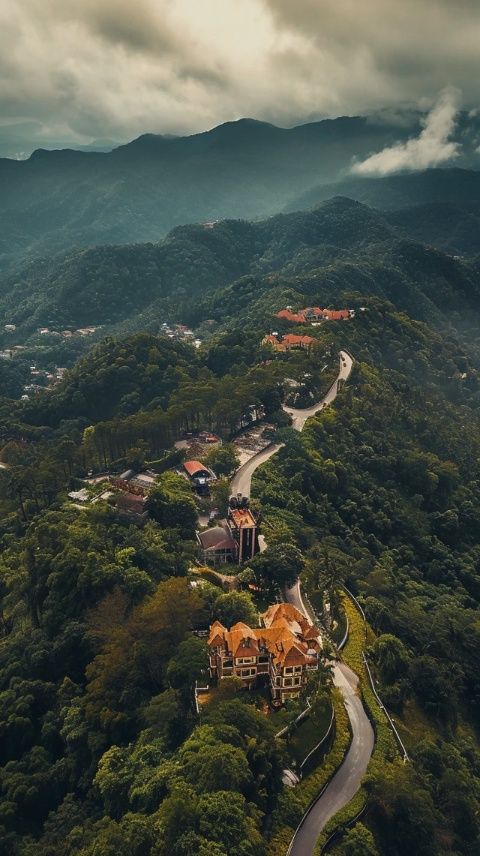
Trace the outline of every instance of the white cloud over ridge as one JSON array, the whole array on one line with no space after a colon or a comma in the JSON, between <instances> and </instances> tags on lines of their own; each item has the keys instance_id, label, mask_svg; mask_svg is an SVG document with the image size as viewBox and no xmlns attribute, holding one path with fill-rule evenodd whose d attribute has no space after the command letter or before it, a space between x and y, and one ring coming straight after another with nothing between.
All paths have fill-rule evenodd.
<instances>
[{"instance_id":1,"label":"white cloud over ridge","mask_svg":"<svg viewBox=\"0 0 480 856\"><path fill-rule=\"evenodd\" d=\"M119 0L2 0L0 7L0 125L38 122L38 144L54 135L80 143L104 135L126 140L146 131L162 133L192 133L245 115L286 126L326 116L357 115L407 104L421 107L449 82L462 90L466 109L477 107L480 70L480 8L476 0L361 0L262 0Z\"/></svg>"},{"instance_id":2,"label":"white cloud over ridge","mask_svg":"<svg viewBox=\"0 0 480 856\"><path fill-rule=\"evenodd\" d=\"M403 171L412 171L426 169L449 161L459 155L459 144L449 139L454 131L460 100L460 94L458 90L447 88L440 95L437 101L424 120L424 128L418 136L384 149L353 165L351 170L354 174L369 176L383 176Z\"/></svg>"}]
</instances>

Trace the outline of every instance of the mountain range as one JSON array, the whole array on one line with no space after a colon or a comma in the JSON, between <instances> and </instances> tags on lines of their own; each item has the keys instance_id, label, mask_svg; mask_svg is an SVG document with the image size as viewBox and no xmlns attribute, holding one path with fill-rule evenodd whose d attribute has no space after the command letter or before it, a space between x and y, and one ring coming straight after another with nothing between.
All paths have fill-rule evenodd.
<instances>
[{"instance_id":1,"label":"mountain range","mask_svg":"<svg viewBox=\"0 0 480 856\"><path fill-rule=\"evenodd\" d=\"M286 303L339 305L355 294L383 296L414 317L443 327L474 325L479 320L480 294L479 276L480 232L477 227L479 208L455 206L444 203L393 212L382 212L345 197L334 197L311 210L283 214L258 222L227 220L208 225L178 226L160 242L122 246L109 245L70 251L55 257L31 261L22 269L4 277L0 290L0 324L16 324L15 341L27 341L42 325L60 329L73 326L103 325L102 332L131 333L144 328L156 333L163 321L187 322L196 325L209 318L224 326L242 315L255 325L271 325L274 312ZM462 258L444 250L450 244L468 245L469 255Z\"/></svg>"},{"instance_id":2,"label":"mountain range","mask_svg":"<svg viewBox=\"0 0 480 856\"><path fill-rule=\"evenodd\" d=\"M287 209L305 208L334 195L347 195L381 208L383 196L388 195L387 208L438 200L437 175L419 180L413 175L401 188L393 179L381 183L348 179L352 163L419 132L419 116L404 124L386 118L342 117L286 129L249 119L226 123L206 132L186 137L175 137L147 134L112 151L37 150L26 160L0 159L0 270L11 269L27 259L53 254L75 247L157 241L177 225L229 218L260 219ZM456 164L467 169L480 165L480 158L475 146L476 119L461 119L457 133L463 152ZM478 175L473 180L468 172L462 177L463 202L478 198ZM460 177L447 171L443 182L457 185ZM449 191L446 200L457 201L456 191Z\"/></svg>"}]
</instances>

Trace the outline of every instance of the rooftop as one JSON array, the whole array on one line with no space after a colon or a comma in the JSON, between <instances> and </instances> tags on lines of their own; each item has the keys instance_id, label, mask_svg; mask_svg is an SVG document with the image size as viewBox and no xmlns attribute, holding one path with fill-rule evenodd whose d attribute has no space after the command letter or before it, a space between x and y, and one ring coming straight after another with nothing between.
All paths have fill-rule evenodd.
<instances>
[{"instance_id":1,"label":"rooftop","mask_svg":"<svg viewBox=\"0 0 480 856\"><path fill-rule=\"evenodd\" d=\"M236 550L236 543L227 530L227 529L222 526L216 526L198 533L197 536L201 546L204 550L213 550L211 551L222 549L227 550L229 549Z\"/></svg>"},{"instance_id":2,"label":"rooftop","mask_svg":"<svg viewBox=\"0 0 480 856\"><path fill-rule=\"evenodd\" d=\"M256 522L255 518L249 508L242 508L238 509L230 508L229 513L235 524L237 528L254 527L256 526Z\"/></svg>"},{"instance_id":3,"label":"rooftop","mask_svg":"<svg viewBox=\"0 0 480 856\"><path fill-rule=\"evenodd\" d=\"M263 626L254 629L239 621L228 630L218 621L212 623L208 643L210 647L224 647L227 653L234 657L241 656L255 656L262 650L267 651L272 657L274 664L283 666L314 664L321 645L318 628L314 627L302 613L289 603L283 603L272 606L260 616Z\"/></svg>"},{"instance_id":4,"label":"rooftop","mask_svg":"<svg viewBox=\"0 0 480 856\"><path fill-rule=\"evenodd\" d=\"M193 477L198 474L202 472L209 472L207 467L196 459L191 461L185 461L183 465L185 470L189 476Z\"/></svg>"}]
</instances>

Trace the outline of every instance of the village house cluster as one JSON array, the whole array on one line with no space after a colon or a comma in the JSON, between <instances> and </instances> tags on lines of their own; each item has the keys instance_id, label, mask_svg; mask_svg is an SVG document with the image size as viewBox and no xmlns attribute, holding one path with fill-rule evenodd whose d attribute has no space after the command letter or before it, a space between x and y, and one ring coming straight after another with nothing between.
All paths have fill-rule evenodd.
<instances>
[{"instance_id":1,"label":"village house cluster","mask_svg":"<svg viewBox=\"0 0 480 856\"><path fill-rule=\"evenodd\" d=\"M197 348L201 346L201 339L197 338L193 332L188 326L181 324L176 324L170 325L165 322L161 326L161 332L169 338L190 342Z\"/></svg>"},{"instance_id":2,"label":"village house cluster","mask_svg":"<svg viewBox=\"0 0 480 856\"><path fill-rule=\"evenodd\" d=\"M293 311L291 307L287 307L277 312L275 316L278 320L299 324L308 324L315 326L326 321L332 321L349 320L355 316L355 309L342 309L338 310L326 309L314 306ZM304 334L273 332L264 337L262 344L270 346L275 352L280 353L298 349L309 351L318 344L318 340L311 336Z\"/></svg>"},{"instance_id":3,"label":"village house cluster","mask_svg":"<svg viewBox=\"0 0 480 856\"><path fill-rule=\"evenodd\" d=\"M269 607L260 617L260 627L252 628L240 621L227 630L218 620L211 625L208 642L211 679L220 680L229 676L235 676L241 679L246 687L262 684L269 686L273 706L277 707L289 700L298 697L306 683L309 671L317 670L321 645L319 629L312 625L292 604L280 603Z\"/></svg>"},{"instance_id":4,"label":"village house cluster","mask_svg":"<svg viewBox=\"0 0 480 856\"><path fill-rule=\"evenodd\" d=\"M67 339L76 336L85 337L93 335L98 330L102 328L98 326L89 326L89 327L73 329L67 329L60 331L46 327L38 328L38 333L43 336L50 335L50 336L61 337Z\"/></svg>"}]
</instances>

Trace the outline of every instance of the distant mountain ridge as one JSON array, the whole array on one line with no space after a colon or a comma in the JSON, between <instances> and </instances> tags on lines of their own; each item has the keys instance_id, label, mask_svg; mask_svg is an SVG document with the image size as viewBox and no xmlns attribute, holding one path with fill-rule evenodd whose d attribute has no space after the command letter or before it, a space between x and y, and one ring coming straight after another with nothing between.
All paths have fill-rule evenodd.
<instances>
[{"instance_id":1,"label":"distant mountain ridge","mask_svg":"<svg viewBox=\"0 0 480 856\"><path fill-rule=\"evenodd\" d=\"M300 210L312 207L334 195L343 195L382 210L393 210L418 205L433 203L450 203L464 205L480 201L480 171L456 167L445 167L381 177L362 177L350 176L329 184L318 185L292 199L286 207L286 211Z\"/></svg>"},{"instance_id":2,"label":"distant mountain ridge","mask_svg":"<svg viewBox=\"0 0 480 856\"><path fill-rule=\"evenodd\" d=\"M342 117L286 129L249 119L226 123L206 132L186 137L145 135L110 152L90 152L74 150L36 150L29 159L21 161L0 159L0 270L14 267L18 261L63 251L70 248L103 244L157 241L179 224L231 218L259 219L283 210L290 200L320 183L332 183L347 169L354 158L361 158L418 130L364 117Z\"/></svg>"}]
</instances>

